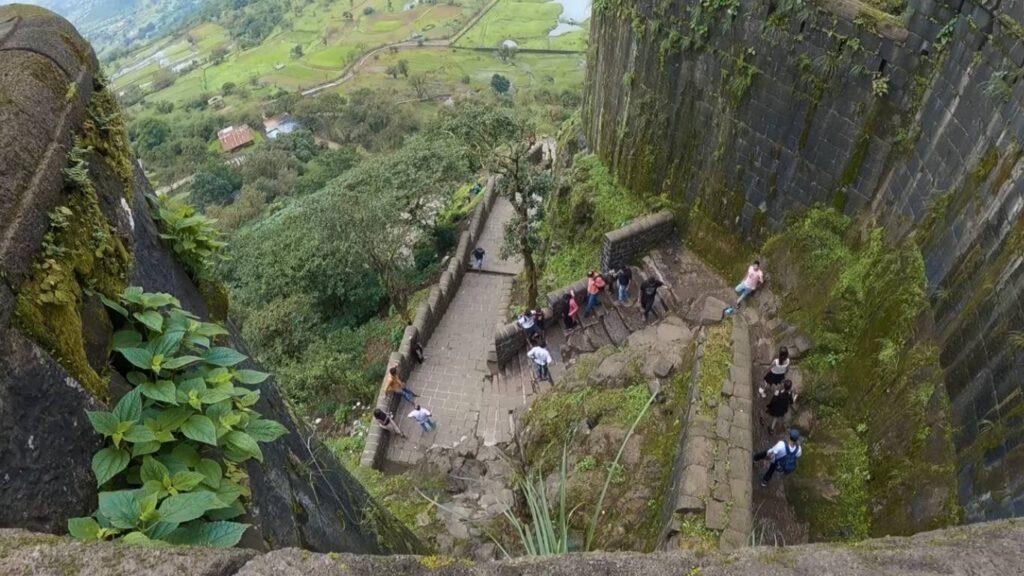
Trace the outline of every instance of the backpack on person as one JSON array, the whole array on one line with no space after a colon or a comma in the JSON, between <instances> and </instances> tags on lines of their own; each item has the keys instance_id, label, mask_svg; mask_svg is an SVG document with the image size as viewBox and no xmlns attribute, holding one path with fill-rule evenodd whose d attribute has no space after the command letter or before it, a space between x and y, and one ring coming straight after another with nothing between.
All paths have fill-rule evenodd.
<instances>
[{"instance_id":1,"label":"backpack on person","mask_svg":"<svg viewBox=\"0 0 1024 576\"><path fill-rule=\"evenodd\" d=\"M778 462L777 466L780 471L787 475L795 471L797 467L797 462L799 449L799 445L791 450L788 442L785 446L785 454Z\"/></svg>"}]
</instances>

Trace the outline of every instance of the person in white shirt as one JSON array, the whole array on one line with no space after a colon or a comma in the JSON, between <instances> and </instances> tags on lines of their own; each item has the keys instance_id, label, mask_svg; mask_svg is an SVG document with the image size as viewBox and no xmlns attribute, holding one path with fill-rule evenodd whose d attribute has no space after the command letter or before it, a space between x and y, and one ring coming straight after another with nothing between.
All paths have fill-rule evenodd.
<instances>
[{"instance_id":1,"label":"person in white shirt","mask_svg":"<svg viewBox=\"0 0 1024 576\"><path fill-rule=\"evenodd\" d=\"M782 383L785 379L790 363L789 355L787 347L781 347L778 354L777 358L773 360L768 372L764 375L763 384L759 386L759 394L762 398L766 397L766 388L770 391L774 391L775 387Z\"/></svg>"},{"instance_id":2,"label":"person in white shirt","mask_svg":"<svg viewBox=\"0 0 1024 576\"><path fill-rule=\"evenodd\" d=\"M431 419L431 412L417 404L414 410L409 413L407 417L414 419L426 433L436 427L436 423Z\"/></svg>"},{"instance_id":3,"label":"person in white shirt","mask_svg":"<svg viewBox=\"0 0 1024 576\"><path fill-rule=\"evenodd\" d=\"M738 299L735 307L738 308L744 299L758 289L764 278L763 270L761 269L759 260L755 260L748 269L746 277L735 287L735 291L738 295Z\"/></svg>"},{"instance_id":4,"label":"person in white shirt","mask_svg":"<svg viewBox=\"0 0 1024 576\"><path fill-rule=\"evenodd\" d=\"M794 428L789 431L788 436L785 441L780 441L767 450L757 453L752 457L755 462L767 460L769 465L767 470L763 476L761 482L761 487L767 487L773 475L777 471L787 475L795 471L797 464L797 459L802 456L802 448L799 444L800 436L799 431Z\"/></svg>"},{"instance_id":5,"label":"person in white shirt","mask_svg":"<svg viewBox=\"0 0 1024 576\"><path fill-rule=\"evenodd\" d=\"M532 310L527 310L518 318L517 323L524 332L530 342L538 331L536 324L535 315Z\"/></svg>"},{"instance_id":6,"label":"person in white shirt","mask_svg":"<svg viewBox=\"0 0 1024 576\"><path fill-rule=\"evenodd\" d=\"M546 348L543 342L538 342L528 351L527 356L534 362L536 379L540 381L547 380L551 380L549 365L552 361L552 357Z\"/></svg>"}]
</instances>

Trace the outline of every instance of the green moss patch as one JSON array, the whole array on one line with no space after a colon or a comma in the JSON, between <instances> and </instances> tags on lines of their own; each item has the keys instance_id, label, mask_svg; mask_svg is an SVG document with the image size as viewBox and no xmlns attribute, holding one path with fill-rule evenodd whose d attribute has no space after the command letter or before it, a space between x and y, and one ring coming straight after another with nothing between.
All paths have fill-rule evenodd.
<instances>
[{"instance_id":1,"label":"green moss patch","mask_svg":"<svg viewBox=\"0 0 1024 576\"><path fill-rule=\"evenodd\" d=\"M730 369L732 362L731 319L709 328L702 356L697 384L699 391L698 400L699 404L698 411L703 415L715 415L716 407L721 397L722 383L730 377Z\"/></svg>"},{"instance_id":2,"label":"green moss patch","mask_svg":"<svg viewBox=\"0 0 1024 576\"><path fill-rule=\"evenodd\" d=\"M131 264L130 254L108 224L100 210L96 193L88 176L79 142L69 157L71 167L66 171L68 202L51 213L50 229L43 241L43 251L30 276L18 289L14 319L15 325L41 345L80 383L93 394L104 398L107 394L107 385L104 375L99 374L89 365L84 347L81 311L84 290L92 290L114 299L126 286Z\"/></svg>"}]
</instances>

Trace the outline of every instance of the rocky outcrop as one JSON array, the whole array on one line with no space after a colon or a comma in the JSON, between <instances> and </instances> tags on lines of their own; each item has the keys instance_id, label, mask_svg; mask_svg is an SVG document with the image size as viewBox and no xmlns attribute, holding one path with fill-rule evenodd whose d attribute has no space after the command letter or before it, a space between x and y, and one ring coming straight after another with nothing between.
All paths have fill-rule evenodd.
<instances>
[{"instance_id":1,"label":"rocky outcrop","mask_svg":"<svg viewBox=\"0 0 1024 576\"><path fill-rule=\"evenodd\" d=\"M669 198L699 253L713 257L734 239L758 240L781 228L789 215L820 202L884 226L895 239L913 235L922 251L953 420L961 505L971 521L1024 514L1024 420L1019 374L1024 364L1024 351L1015 337L1024 329L1024 273L1019 254L1024 241L1024 111L1020 105L1024 91L1024 4L1019 0L910 0L901 18L876 9L876 3L855 0L808 2L744 0L695 5L685 0L606 1L596 5L582 127L590 145L631 189Z\"/></svg>"},{"instance_id":2,"label":"rocky outcrop","mask_svg":"<svg viewBox=\"0 0 1024 576\"><path fill-rule=\"evenodd\" d=\"M377 557L342 554L315 554L291 548L258 556L249 551L188 548L133 547L108 543L85 545L57 537L14 530L0 530L0 573L15 575L78 576L101 574L112 576L147 574L162 576L332 576L371 574L377 576L608 576L617 575L676 576L684 575L719 576L800 576L804 575L873 576L881 573L921 576L997 576L1019 574L1024 561L1024 522L1004 521L924 533L908 538L884 538L850 546L821 544L778 548L770 547L748 548L728 554L659 553L655 554L610 553L575 554L544 558L525 558L496 562L476 563L444 557L391 556Z\"/></svg>"},{"instance_id":3,"label":"rocky outcrop","mask_svg":"<svg viewBox=\"0 0 1024 576\"><path fill-rule=\"evenodd\" d=\"M63 533L68 517L89 515L96 507L96 488L89 461L99 445L84 412L105 407L123 390L107 359L111 346L111 323L95 292L113 296L128 284L174 295L190 311L206 317L209 309L194 281L161 241L144 196L153 191L129 152L118 107L102 82L92 50L66 21L42 9L16 5L0 8L0 390L0 526ZM414 537L377 503L289 411L271 378L262 384L258 411L286 426L290 433L264 448L264 462L247 464L251 494L246 521L253 525L242 543L259 550L295 546L312 550L367 553L412 552L420 548ZM163 566L164 572L139 569L133 573L180 573L194 560L188 553L168 552L134 560L133 566ZM206 573L217 574L236 569L252 554L233 552L215 557ZM109 556L96 557L94 566L117 564L121 548L113 547ZM69 155L84 160L87 172L70 170ZM245 348L235 332L234 347ZM71 553L67 570L77 566Z\"/></svg>"}]
</instances>

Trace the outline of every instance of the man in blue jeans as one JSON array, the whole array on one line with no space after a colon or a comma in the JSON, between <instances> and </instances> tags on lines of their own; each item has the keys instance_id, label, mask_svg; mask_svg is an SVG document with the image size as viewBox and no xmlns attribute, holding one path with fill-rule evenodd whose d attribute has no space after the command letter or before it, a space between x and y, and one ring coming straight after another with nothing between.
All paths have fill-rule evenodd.
<instances>
[{"instance_id":1,"label":"man in blue jeans","mask_svg":"<svg viewBox=\"0 0 1024 576\"><path fill-rule=\"evenodd\" d=\"M432 415L430 411L417 404L414 410L407 415L420 425L424 432L428 432L437 427L431 417Z\"/></svg>"},{"instance_id":2,"label":"man in blue jeans","mask_svg":"<svg viewBox=\"0 0 1024 576\"><path fill-rule=\"evenodd\" d=\"M598 301L600 292L606 285L605 281L599 273L592 270L588 276L587 294L588 294L584 313L584 317L588 317L592 314L593 310L599 303Z\"/></svg>"},{"instance_id":3,"label":"man in blue jeans","mask_svg":"<svg viewBox=\"0 0 1024 576\"><path fill-rule=\"evenodd\" d=\"M618 287L618 302L625 303L628 297L629 286L632 278L632 273L629 266L625 266L620 270L616 276L616 280Z\"/></svg>"}]
</instances>

